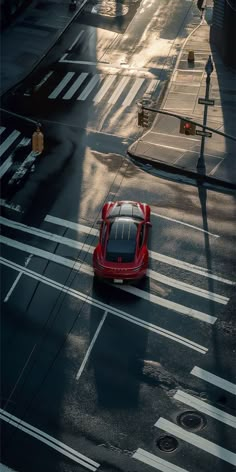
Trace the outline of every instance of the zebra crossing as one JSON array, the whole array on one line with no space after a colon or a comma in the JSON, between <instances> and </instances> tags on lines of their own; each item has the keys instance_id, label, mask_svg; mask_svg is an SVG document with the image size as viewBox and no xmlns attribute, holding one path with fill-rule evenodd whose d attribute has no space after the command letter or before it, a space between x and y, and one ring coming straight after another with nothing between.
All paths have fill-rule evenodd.
<instances>
[{"instance_id":1,"label":"zebra crossing","mask_svg":"<svg viewBox=\"0 0 236 472\"><path fill-rule=\"evenodd\" d=\"M92 227L58 218L47 214L43 224L44 228L35 228L1 216L0 223L4 230L0 243L6 247L13 248L21 253L25 253L31 256L40 258L81 273L89 277L93 277L92 256L98 234L98 230ZM172 313L176 315L205 323L212 326L217 320L217 308L228 303L229 298L221 293L212 292L166 275L160 271L155 271L150 268L147 274L148 278L168 287L173 293L172 297L166 298L132 285L118 285L116 289L130 294L153 305L168 310L170 319ZM150 330L161 333L162 336L168 337L185 346L198 352L205 354L208 350L207 346L202 345L171 331L167 331L161 327L143 320L136 318L113 307L112 311L115 315L123 317L132 322L140 324ZM75 250L75 259L65 257L60 254L52 253L45 248L45 241L55 243ZM196 300L196 309L174 300L176 290L191 294ZM150 250L150 260L160 258L164 264L175 266L181 262ZM207 313L207 310L200 310L198 300L214 303L216 307L215 313ZM60 234L60 228L74 230L76 234L76 240ZM27 275L42 279L41 274L33 274L27 269L14 266L15 271L21 270ZM14 240L6 234L8 230L16 230L19 238ZM234 282L223 277L219 285L233 286ZM34 238L35 244L26 243L24 238L28 235ZM10 265L3 257L0 262L5 265ZM212 274L203 269L204 277ZM97 300L91 298L90 302L98 304ZM112 308L106 304L105 308L110 312ZM190 268L195 271L194 265L190 265L186 271ZM78 291L75 296L82 297ZM199 273L198 265L195 272ZM46 279L44 283L50 283Z\"/></svg>"},{"instance_id":2,"label":"zebra crossing","mask_svg":"<svg viewBox=\"0 0 236 472\"><path fill-rule=\"evenodd\" d=\"M86 71L78 73L71 71L64 73L57 71L49 71L35 86L31 92L25 91L24 95L28 96L32 95L37 97L38 95L51 101L56 100L69 101L73 100L82 103L89 99L95 107L103 102L111 106L118 104L124 109L132 106L145 95L151 96L160 84L160 80L141 77L136 77L129 75L120 74L102 73L93 73Z\"/></svg>"},{"instance_id":3,"label":"zebra crossing","mask_svg":"<svg viewBox=\"0 0 236 472\"><path fill-rule=\"evenodd\" d=\"M11 179L16 172L21 178L27 172L32 165L37 157L37 153L33 152L30 148L31 139L23 135L20 131L16 129L12 130L3 126L0 129L0 179L3 181L11 182ZM20 158L18 161L18 151L20 154Z\"/></svg>"},{"instance_id":4,"label":"zebra crossing","mask_svg":"<svg viewBox=\"0 0 236 472\"><path fill-rule=\"evenodd\" d=\"M214 442L184 428L161 416L154 425L160 431L175 437L186 443L211 455L222 461L222 469L223 471L225 462L236 467L236 453L229 450ZM212 405L208 402L181 390L177 390L173 397L178 407L178 402L186 405L190 408L212 418L218 422L222 423L231 428L236 428L236 417ZM146 464L159 471L166 472L192 472L184 468L184 469L153 454L139 447L133 455L133 458ZM233 383L199 367L195 366L190 373L198 377L204 382L209 382L216 387L232 394L236 396L236 384Z\"/></svg>"},{"instance_id":5,"label":"zebra crossing","mask_svg":"<svg viewBox=\"0 0 236 472\"><path fill-rule=\"evenodd\" d=\"M71 221L47 214L40 228L32 227L11 219L1 216L0 223L2 228L1 247L10 248L27 257L27 263L21 264L5 257L3 251L0 260L1 265L18 274L14 283L5 296L5 303L9 300L20 278L24 276L37 281L51 288L99 309L104 312L133 324L154 334L165 339L169 343L174 343L201 356L208 354L208 347L195 339L191 339L191 335L181 335L172 326L168 329L162 326L159 318L159 324L143 316L135 315L118 307L80 291L78 287L67 285L36 271L32 261L37 258L78 272L86 277L94 277L91 263L93 251L97 241L98 229L83 223ZM115 290L128 292L139 299L168 310L170 320L174 316L192 319L196 323L200 322L212 326L217 319L217 308L227 304L229 299L226 294L235 283L231 280L193 264L156 252L152 249L150 253L151 262L159 259L163 264L175 268L186 272L186 281L171 277L166 275L161 271L155 271L150 268L147 275L150 280L156 280L161 284L168 286L173 290L173 299L163 298L152 293L151 285L148 292L134 286L115 286ZM173 436L189 446L210 454L218 460L231 465L236 465L236 454L223 446L203 436L199 433L188 431L161 415L153 425L158 431ZM205 400L180 386L173 394L173 401L177 410L179 404L190 408L229 428L236 429L236 417L211 403L209 399ZM144 449L138 448L131 458L145 464L153 469L165 472L193 472L187 468L183 468ZM226 379L221 378L214 373L195 365L191 371L190 375L232 395L236 395L236 385ZM212 313L203 312L174 302L175 290L189 293L196 298L196 309L199 305L198 300L214 302L216 317ZM214 277L219 293L204 289L187 283L189 271L194 274L209 278ZM62 255L63 251L53 251L51 244L53 242L59 247L71 248L74 252L74 258ZM50 251L45 247L45 243L50 242ZM65 235L65 230L70 231L70 238ZM13 240L12 229L17 236ZM30 244L26 241L30 236Z\"/></svg>"}]
</instances>

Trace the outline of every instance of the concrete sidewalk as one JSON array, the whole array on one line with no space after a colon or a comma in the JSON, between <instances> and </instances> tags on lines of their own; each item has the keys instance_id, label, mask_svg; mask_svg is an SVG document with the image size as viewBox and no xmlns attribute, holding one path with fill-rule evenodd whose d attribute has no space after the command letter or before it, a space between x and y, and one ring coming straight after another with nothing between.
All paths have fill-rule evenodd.
<instances>
[{"instance_id":1,"label":"concrete sidewalk","mask_svg":"<svg viewBox=\"0 0 236 472\"><path fill-rule=\"evenodd\" d=\"M32 0L28 7L6 28L1 33L1 70L0 74L1 96L21 81L32 71L43 58L69 25L87 0L78 0L76 9L73 13L69 9L69 0L65 1L59 0L48 0L46 1Z\"/></svg>"},{"instance_id":2,"label":"concrete sidewalk","mask_svg":"<svg viewBox=\"0 0 236 472\"><path fill-rule=\"evenodd\" d=\"M198 97L205 98L206 80L205 66L208 58L211 54L214 67L211 77L210 98L215 100L214 106L208 106L208 113L207 126L225 133L231 136L236 136L236 72L227 68L223 63L216 49L209 43L210 27L211 18L209 12L206 11L206 18L194 29L185 42L180 53L162 104L161 110L174 113L191 119L202 124L203 122L204 105L198 104ZM180 124L179 119L163 115L157 114L151 129L129 147L128 154L133 158L168 172L173 172L179 174L232 188L236 188L236 142L213 133L212 138L205 138L205 147L204 158L206 169L204 174L197 171L197 164L200 151L201 137L196 135L189 137L179 132ZM194 51L194 64L188 63L188 54L190 50ZM155 109L155 103L151 106Z\"/></svg>"}]
</instances>

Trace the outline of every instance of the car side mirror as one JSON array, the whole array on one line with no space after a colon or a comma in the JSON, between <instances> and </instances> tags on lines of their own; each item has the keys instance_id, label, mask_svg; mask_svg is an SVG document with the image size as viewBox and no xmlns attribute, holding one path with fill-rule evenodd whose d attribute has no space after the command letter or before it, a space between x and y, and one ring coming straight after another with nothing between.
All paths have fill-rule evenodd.
<instances>
[{"instance_id":1,"label":"car side mirror","mask_svg":"<svg viewBox=\"0 0 236 472\"><path fill-rule=\"evenodd\" d=\"M152 227L152 223L149 221L147 222L146 223L146 224L148 227Z\"/></svg>"}]
</instances>

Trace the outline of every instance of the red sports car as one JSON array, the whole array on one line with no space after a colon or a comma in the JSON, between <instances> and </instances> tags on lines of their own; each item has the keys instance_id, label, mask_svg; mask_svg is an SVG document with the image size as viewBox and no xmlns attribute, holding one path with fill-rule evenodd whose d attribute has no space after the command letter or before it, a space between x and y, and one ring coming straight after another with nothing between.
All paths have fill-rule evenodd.
<instances>
[{"instance_id":1,"label":"red sports car","mask_svg":"<svg viewBox=\"0 0 236 472\"><path fill-rule=\"evenodd\" d=\"M148 204L131 201L118 201L116 202L108 202L103 206L99 242L94 251L93 256L93 266L95 276L106 279L111 279L115 282L120 283L127 280L134 280L139 279L145 276L148 265L148 251L147 246L148 232L151 225L150 220L150 207Z\"/></svg>"}]
</instances>

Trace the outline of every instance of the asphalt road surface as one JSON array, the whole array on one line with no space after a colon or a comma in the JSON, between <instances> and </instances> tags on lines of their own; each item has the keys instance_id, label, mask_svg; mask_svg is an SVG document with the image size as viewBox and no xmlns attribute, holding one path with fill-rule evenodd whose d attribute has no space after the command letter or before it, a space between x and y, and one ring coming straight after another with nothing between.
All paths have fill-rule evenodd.
<instances>
[{"instance_id":1,"label":"asphalt road surface","mask_svg":"<svg viewBox=\"0 0 236 472\"><path fill-rule=\"evenodd\" d=\"M15 112L40 118L45 130L45 152L33 162L33 171L17 188L9 186L13 163L32 158L30 143L31 126L20 119L5 117L1 128L3 193L1 203L1 295L2 307L1 340L2 362L1 370L2 384L1 398L2 462L18 472L60 471L147 472L154 470L181 472L233 472L236 464L235 441L235 295L235 196L162 179L138 168L125 157L128 142L138 134L135 100L153 86L154 97L160 82L165 82L175 56L183 29L182 16L188 12L189 2L169 2L172 10L161 2L149 3L154 15L138 10L139 2L125 2L114 11L113 7L94 13L95 3L90 2L67 33L36 72L11 96L5 97L5 104ZM95 282L91 265L93 250L98 238L98 221L104 201L129 199L147 202L151 205L150 262L147 279L135 285L115 285ZM149 55L151 39L158 37L162 59ZM121 68L121 60L135 67Z\"/></svg>"}]
</instances>

